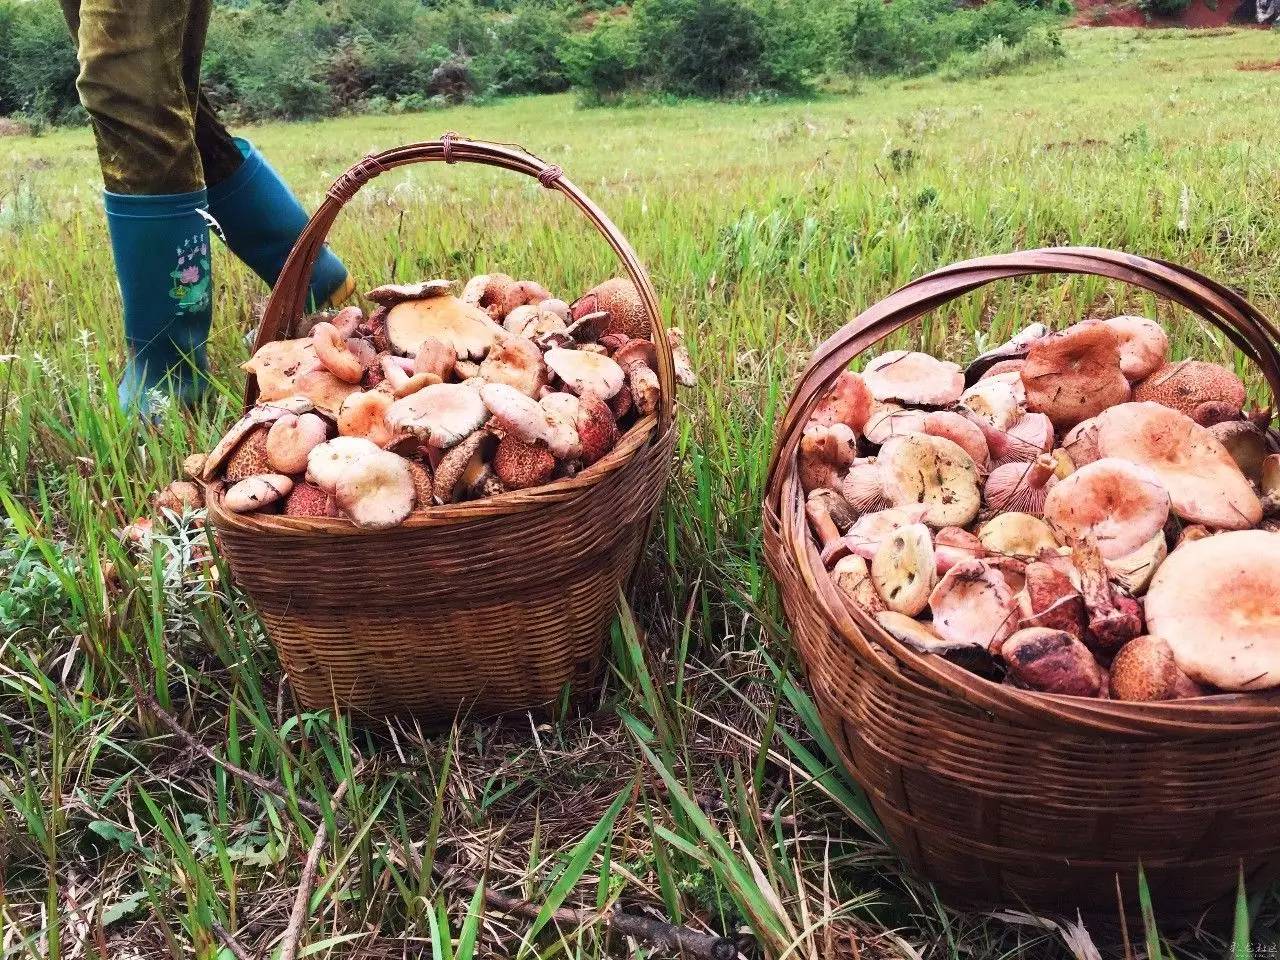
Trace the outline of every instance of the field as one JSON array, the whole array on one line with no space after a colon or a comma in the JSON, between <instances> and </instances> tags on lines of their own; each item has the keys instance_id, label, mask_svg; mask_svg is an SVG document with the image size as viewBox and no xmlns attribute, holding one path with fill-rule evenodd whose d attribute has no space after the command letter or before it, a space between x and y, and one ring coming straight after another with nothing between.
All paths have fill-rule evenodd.
<instances>
[{"instance_id":1,"label":"field","mask_svg":"<svg viewBox=\"0 0 1280 960\"><path fill-rule=\"evenodd\" d=\"M0 517L0 867L3 957L454 957L654 955L588 916L550 913L607 906L742 938L747 955L806 958L1082 958L1125 955L1106 923L1081 930L947 911L922 882L901 874L857 788L826 751L761 560L759 509L774 423L811 348L861 309L920 272L972 255L1045 245L1093 243L1180 261L1236 286L1267 315L1280 316L1280 156L1274 148L1274 81L1237 65L1276 59L1274 32L1070 31L1068 58L1053 67L981 81L882 81L813 102L582 110L562 96L437 112L253 129L250 134L312 205L335 176L365 152L453 130L522 145L558 164L618 221L652 271L669 322L686 330L702 385L681 397L679 461L633 610L613 631L607 687L598 703L560 722L473 725L434 735L406 725L370 731L316 713L295 718L271 648L223 569L203 564L198 526L167 527L145 555L116 538L192 449L207 449L237 412L240 363L265 290L229 256L219 258L213 356L221 390L197 416L173 410L151 429L112 409L121 337L93 149L86 130L0 140ZM332 243L366 288L389 278L460 277L495 267L574 293L615 271L606 248L560 199L500 172L430 166L374 180L345 211ZM1061 325L1086 315L1158 310L1180 351L1234 363L1263 400L1259 378L1195 318L1106 282L1054 278L993 288L897 337L960 359L1033 319ZM1228 946L1209 933L1166 930L1165 955L1222 957ZM323 821L316 874L297 939L285 935L302 870ZM1249 890L1257 944L1274 943L1275 893ZM534 908L509 914L475 893L482 883ZM230 771L228 763L283 785L286 800ZM336 785L351 780L337 819L327 815ZM172 716L210 755L163 723Z\"/></svg>"}]
</instances>

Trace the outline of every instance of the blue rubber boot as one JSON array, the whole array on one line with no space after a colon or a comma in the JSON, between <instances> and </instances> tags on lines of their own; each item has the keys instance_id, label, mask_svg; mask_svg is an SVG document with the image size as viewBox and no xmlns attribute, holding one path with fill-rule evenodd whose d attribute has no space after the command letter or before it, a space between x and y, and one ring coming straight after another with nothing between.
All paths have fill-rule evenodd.
<instances>
[{"instance_id":1,"label":"blue rubber boot","mask_svg":"<svg viewBox=\"0 0 1280 960\"><path fill-rule=\"evenodd\" d=\"M209 230L203 211L207 205L205 190L182 194L137 196L105 192L105 204L109 234L122 298L128 362L117 393L123 408L149 414L155 403L156 392L168 394L187 404L194 402L206 389L206 345L211 321L212 281Z\"/></svg>"},{"instance_id":2,"label":"blue rubber boot","mask_svg":"<svg viewBox=\"0 0 1280 960\"><path fill-rule=\"evenodd\" d=\"M223 238L232 252L270 286L274 285L293 245L310 218L284 182L256 148L242 138L233 138L244 157L244 163L229 177L208 189L209 211L220 228ZM339 305L354 293L354 282L339 259L326 247L318 257L311 277L309 307L313 309Z\"/></svg>"}]
</instances>

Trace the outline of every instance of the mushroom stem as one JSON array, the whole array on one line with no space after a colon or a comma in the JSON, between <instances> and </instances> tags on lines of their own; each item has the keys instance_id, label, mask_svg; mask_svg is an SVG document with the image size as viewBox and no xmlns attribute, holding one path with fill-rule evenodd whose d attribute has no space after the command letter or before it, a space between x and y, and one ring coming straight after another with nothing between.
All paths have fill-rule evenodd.
<instances>
[{"instance_id":1,"label":"mushroom stem","mask_svg":"<svg viewBox=\"0 0 1280 960\"><path fill-rule=\"evenodd\" d=\"M1126 643L1143 633L1143 623L1138 604L1131 598L1117 595L1108 579L1104 561L1096 543L1091 537L1072 541L1073 561L1080 575L1080 591L1085 601L1089 616L1086 639L1095 651L1108 656L1115 653Z\"/></svg>"}]
</instances>

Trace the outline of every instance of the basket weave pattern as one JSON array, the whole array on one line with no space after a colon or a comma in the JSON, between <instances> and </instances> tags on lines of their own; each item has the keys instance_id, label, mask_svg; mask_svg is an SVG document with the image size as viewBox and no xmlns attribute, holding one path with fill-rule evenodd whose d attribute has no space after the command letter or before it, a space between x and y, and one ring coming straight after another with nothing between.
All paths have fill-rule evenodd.
<instances>
[{"instance_id":1,"label":"basket weave pattern","mask_svg":"<svg viewBox=\"0 0 1280 960\"><path fill-rule=\"evenodd\" d=\"M1009 906L1115 915L1118 884L1127 911L1137 909L1136 872L1141 861L1160 913L1191 917L1231 897L1241 868L1251 891L1280 874L1280 818L1275 817L1275 797L1280 794L1280 694L1221 695L1180 702L1143 704L1041 694L992 683L937 657L922 656L905 647L837 591L810 539L796 467L797 445L814 406L853 359L894 330L953 299L996 280L1043 273L1089 274L1127 282L1184 305L1221 329L1262 370L1275 395L1280 395L1280 333L1237 294L1182 267L1095 248L1063 248L984 258L953 265L914 282L867 310L821 346L802 376L779 432L765 506L766 555L824 724L854 777L864 786L893 843L912 870L934 883L944 900L961 907Z\"/></svg>"},{"instance_id":2,"label":"basket weave pattern","mask_svg":"<svg viewBox=\"0 0 1280 960\"><path fill-rule=\"evenodd\" d=\"M362 530L347 520L230 513L211 490L209 516L237 583L248 594L281 658L299 704L306 709L336 706L370 715L412 715L429 722L447 722L461 713L483 716L553 704L566 690L580 695L598 682L604 641L620 592L638 562L668 475L672 451L672 357L649 278L617 228L554 167L513 148L447 137L365 158L337 180L295 247L268 304L255 348L285 335L302 313L311 266L337 213L366 180L396 166L424 161L475 162L522 172L568 197L604 235L642 294L658 350L661 399L657 413L636 423L603 459L574 477L535 488L416 512L399 527L377 531ZM247 406L257 395L252 378L247 388Z\"/></svg>"}]
</instances>

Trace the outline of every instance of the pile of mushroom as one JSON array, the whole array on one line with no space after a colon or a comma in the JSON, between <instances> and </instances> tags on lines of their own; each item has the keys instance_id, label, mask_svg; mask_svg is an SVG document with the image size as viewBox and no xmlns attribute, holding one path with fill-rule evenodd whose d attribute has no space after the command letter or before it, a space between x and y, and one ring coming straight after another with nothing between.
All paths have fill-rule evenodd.
<instances>
[{"instance_id":1,"label":"pile of mushroom","mask_svg":"<svg viewBox=\"0 0 1280 960\"><path fill-rule=\"evenodd\" d=\"M845 371L815 407L798 448L798 473L817 550L849 608L914 651L938 655L993 680L1040 692L1135 701L1165 700L1280 687L1280 438L1269 412L1245 412L1246 388L1231 369L1199 360L1170 361L1167 334L1152 318L1123 316L1085 320L1055 334L1038 323L964 368L920 352L893 351L870 361L861 373Z\"/></svg>"},{"instance_id":2,"label":"pile of mushroom","mask_svg":"<svg viewBox=\"0 0 1280 960\"><path fill-rule=\"evenodd\" d=\"M305 319L305 336L263 345L243 367L257 378L258 403L228 431L204 460L200 478L218 487L223 505L229 511L282 513L293 517L344 517L364 528L395 527L417 510L529 488L574 475L605 457L630 427L656 410L659 399L656 350L638 291L629 279L607 280L571 304L556 298L536 282L490 273L472 278L458 297L448 279L379 287L366 295L376 307L368 316L359 306ZM671 331L678 381L687 386L695 382L679 331Z\"/></svg>"}]
</instances>

